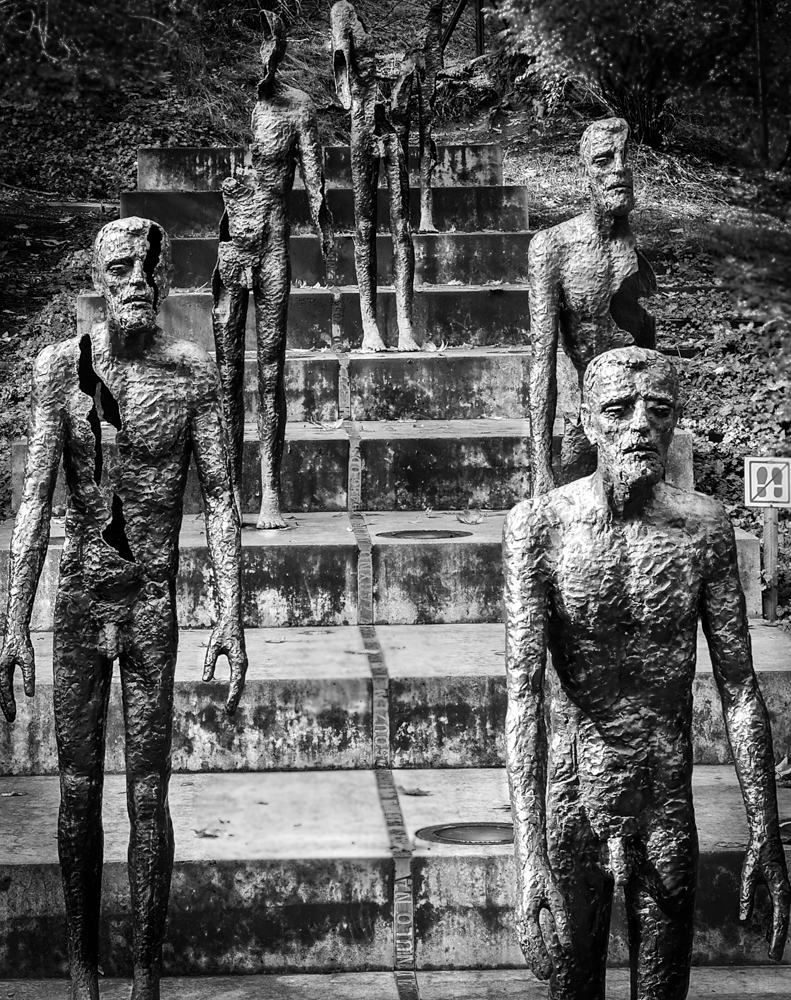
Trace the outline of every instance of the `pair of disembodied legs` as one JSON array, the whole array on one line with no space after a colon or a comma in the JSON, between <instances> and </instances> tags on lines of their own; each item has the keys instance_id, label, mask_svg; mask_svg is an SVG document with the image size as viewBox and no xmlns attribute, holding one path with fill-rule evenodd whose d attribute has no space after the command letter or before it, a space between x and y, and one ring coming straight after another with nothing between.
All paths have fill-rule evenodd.
<instances>
[{"instance_id":1,"label":"pair of disembodied legs","mask_svg":"<svg viewBox=\"0 0 791 1000\"><path fill-rule=\"evenodd\" d=\"M692 944L693 916L698 850L692 804L681 797L650 807L640 818L641 833L634 838L631 874L624 888L629 942L632 1000L683 1000L687 995ZM614 881L604 866L604 845L591 829L575 775L570 775L548 780L547 805L547 846L549 863L569 913L571 949L566 952L556 938L550 947L555 970L550 980L551 1000L605 1000L605 975Z\"/></svg>"},{"instance_id":2,"label":"pair of disembodied legs","mask_svg":"<svg viewBox=\"0 0 791 1000\"><path fill-rule=\"evenodd\" d=\"M286 526L280 510L280 473L286 426L285 362L288 306L291 276L287 244L270 246L255 271L253 292L256 321L258 384L258 413L257 417L260 460L261 502L257 528L282 528ZM245 329L250 290L242 287L226 288L216 270L213 279L213 325L217 362L220 373L224 414L230 443L232 484L240 518L244 510L243 482Z\"/></svg>"},{"instance_id":3,"label":"pair of disembodied legs","mask_svg":"<svg viewBox=\"0 0 791 1000\"><path fill-rule=\"evenodd\" d=\"M161 950L167 911L174 852L173 834L168 805L174 674L177 640L173 586L148 583L127 609L126 621L117 626L125 727L127 800L131 828L128 857L133 927L132 954L134 977L133 1000L158 1000ZM98 939L103 847L102 802L106 722L113 663L103 642L103 629L97 619L89 596L78 576L62 576L55 607L54 648L54 702L61 789L58 840L68 923L72 1000L98 1000Z\"/></svg>"}]
</instances>

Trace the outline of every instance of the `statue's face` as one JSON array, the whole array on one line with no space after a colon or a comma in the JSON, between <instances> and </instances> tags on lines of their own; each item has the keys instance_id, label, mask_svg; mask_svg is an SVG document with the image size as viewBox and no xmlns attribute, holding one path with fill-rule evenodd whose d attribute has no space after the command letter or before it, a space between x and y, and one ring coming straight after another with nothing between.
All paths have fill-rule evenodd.
<instances>
[{"instance_id":1,"label":"statue's face","mask_svg":"<svg viewBox=\"0 0 791 1000\"><path fill-rule=\"evenodd\" d=\"M334 74L337 94L344 109L351 109L355 99L374 91L376 83L376 69L374 43L366 24L346 0L339 0L331 10L331 24Z\"/></svg>"},{"instance_id":2,"label":"statue's face","mask_svg":"<svg viewBox=\"0 0 791 1000\"><path fill-rule=\"evenodd\" d=\"M601 366L582 409L583 426L588 437L597 447L599 468L605 479L627 486L656 483L663 479L667 453L672 439L677 417L677 406L672 378L661 367L636 369L618 364Z\"/></svg>"},{"instance_id":3,"label":"statue's face","mask_svg":"<svg viewBox=\"0 0 791 1000\"><path fill-rule=\"evenodd\" d=\"M607 131L602 129L593 131L584 158L584 164L593 201L604 211L615 216L627 215L634 207L634 193L632 172L628 162L628 135L626 131Z\"/></svg>"},{"instance_id":4,"label":"statue's face","mask_svg":"<svg viewBox=\"0 0 791 1000\"><path fill-rule=\"evenodd\" d=\"M145 235L120 231L108 235L103 244L97 266L97 273L106 302L108 318L123 332L132 333L155 326L160 291L152 278L146 272L149 243Z\"/></svg>"}]
</instances>

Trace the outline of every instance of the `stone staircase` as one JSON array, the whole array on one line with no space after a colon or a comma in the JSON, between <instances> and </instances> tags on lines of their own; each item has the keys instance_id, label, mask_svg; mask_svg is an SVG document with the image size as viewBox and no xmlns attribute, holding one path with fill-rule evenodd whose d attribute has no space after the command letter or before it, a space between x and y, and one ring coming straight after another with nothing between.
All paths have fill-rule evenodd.
<instances>
[{"instance_id":1,"label":"stone staircase","mask_svg":"<svg viewBox=\"0 0 791 1000\"><path fill-rule=\"evenodd\" d=\"M529 333L525 267L529 233L525 190L503 185L499 146L441 146L434 214L442 232L417 236L416 327L444 349L418 354L349 355L362 342L351 247L348 149L325 150L329 197L339 233L338 286L328 285L316 238L307 233L304 194L295 190L287 380L289 420L282 478L290 531L243 531L245 614L250 667L244 698L233 720L223 714L222 688L201 682L202 661L214 610L198 488L192 479L186 502L177 596L181 631L177 674L171 804L177 839L165 960L168 997L417 997L440 1000L547 996L525 970L512 927L514 872L510 846L432 844L415 835L432 824L510 820L503 758L505 691L499 543L504 513L529 491L526 397ZM34 615L39 684L34 700L19 698L17 724L0 730L0 981L13 999L61 996L66 965L63 903L55 840L58 789L51 702L51 631L62 523L56 516ZM755 967L766 962L764 899L748 928L736 922L738 883L746 825L705 647L701 642L695 697L695 790L701 853L693 996L788 995L791 973ZM164 326L213 350L208 285L215 259L220 184L243 150L141 149L138 191L122 196L122 211L161 221L174 237L175 285L161 313ZM128 976L130 935L120 684L113 685L108 728L102 964L107 977ZM790 645L783 632L761 624L758 539L739 532L740 569L751 616L754 653L778 748L791 737ZM244 506L256 512L255 360L248 354ZM674 479L692 484L690 437L681 434L674 453ZM394 295L385 287L378 301L384 338L396 340ZM624 913L615 911L611 962L626 963ZM78 301L80 333L102 314L103 302L94 295ZM0 526L0 588L5 591L11 522ZM390 280L390 239L379 237L382 280ZM26 444L14 447L14 486L18 497ZM610 995L626 998L629 986L616 968ZM104 996L120 998L128 987L108 979ZM781 814L791 816L791 792L780 790Z\"/></svg>"}]
</instances>

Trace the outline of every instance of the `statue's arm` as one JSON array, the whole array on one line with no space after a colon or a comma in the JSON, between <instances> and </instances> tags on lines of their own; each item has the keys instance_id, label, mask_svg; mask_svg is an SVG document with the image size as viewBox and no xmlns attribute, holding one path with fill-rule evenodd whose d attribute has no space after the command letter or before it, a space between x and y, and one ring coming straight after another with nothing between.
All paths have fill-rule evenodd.
<instances>
[{"instance_id":1,"label":"statue's arm","mask_svg":"<svg viewBox=\"0 0 791 1000\"><path fill-rule=\"evenodd\" d=\"M36 589L48 546L52 499L63 449L65 430L64 405L65 388L57 377L56 349L54 345L40 352L34 367L28 433L27 456L22 497L11 542L6 632L0 657L0 703L7 718L12 722L16 711L13 690L13 675L17 665L22 670L25 692L30 697L34 692L34 657L29 635L29 629Z\"/></svg>"},{"instance_id":2,"label":"statue's arm","mask_svg":"<svg viewBox=\"0 0 791 1000\"><path fill-rule=\"evenodd\" d=\"M226 432L221 413L219 378L216 365L206 356L195 367L195 404L191 419L191 438L204 505L207 541L216 584L218 612L218 622L211 635L205 661L204 680L212 680L218 656L225 653L230 665L231 679L226 709L230 715L234 712L242 692L247 666L247 659L242 622L241 563L241 527L232 491Z\"/></svg>"},{"instance_id":3,"label":"statue's arm","mask_svg":"<svg viewBox=\"0 0 791 1000\"><path fill-rule=\"evenodd\" d=\"M529 398L533 479L533 495L537 496L550 491L555 486L552 474L552 434L557 402L557 378L556 363L558 344L559 314L559 286L556 270L555 249L550 235L545 232L536 234L530 242L528 253L528 272L531 354L529 381Z\"/></svg>"},{"instance_id":4,"label":"statue's arm","mask_svg":"<svg viewBox=\"0 0 791 1000\"><path fill-rule=\"evenodd\" d=\"M508 704L506 720L506 758L513 813L515 856L517 872L516 922L521 946L530 967L536 976L545 980L551 973L552 963L539 919L541 909L548 910L560 939L567 940L568 918L563 900L553 881L546 852L546 791L547 737L544 719L544 682L547 653L547 613L548 581L545 567L548 557L546 532L541 525L541 518L528 500L513 509L505 521L503 544Z\"/></svg>"},{"instance_id":5,"label":"statue's arm","mask_svg":"<svg viewBox=\"0 0 791 1000\"><path fill-rule=\"evenodd\" d=\"M322 156L322 149L319 139L315 110L311 104L306 104L298 119L298 142L299 166L308 198L311 217L314 228L320 237L322 245L322 252L325 258L330 255L334 247L334 235L332 225L332 219L326 200L325 181Z\"/></svg>"},{"instance_id":6,"label":"statue's arm","mask_svg":"<svg viewBox=\"0 0 791 1000\"><path fill-rule=\"evenodd\" d=\"M778 961L781 957L788 930L790 890L779 826L775 780L775 767L769 718L754 672L744 599L739 578L734 532L726 513L720 509L710 535L711 562L701 601L702 624L708 642L714 674L722 702L726 727L746 808L750 837L742 873L740 901L740 919L749 919L757 882L765 881L773 903L773 920L769 956Z\"/></svg>"}]
</instances>

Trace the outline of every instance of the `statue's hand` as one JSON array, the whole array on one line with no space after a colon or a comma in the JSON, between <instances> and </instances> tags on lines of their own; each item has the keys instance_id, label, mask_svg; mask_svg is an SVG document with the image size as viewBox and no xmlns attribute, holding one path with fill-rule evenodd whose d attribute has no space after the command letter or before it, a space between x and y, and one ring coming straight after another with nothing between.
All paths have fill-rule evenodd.
<instances>
[{"instance_id":1,"label":"statue's hand","mask_svg":"<svg viewBox=\"0 0 791 1000\"><path fill-rule=\"evenodd\" d=\"M766 884L772 904L773 915L771 928L767 935L769 946L769 958L780 962L787 937L789 922L789 905L791 897L784 852L779 836L761 838L751 835L742 870L740 893L740 921L750 920L757 885L762 881Z\"/></svg>"},{"instance_id":2,"label":"statue's hand","mask_svg":"<svg viewBox=\"0 0 791 1000\"><path fill-rule=\"evenodd\" d=\"M203 677L204 682L212 681L219 654L225 654L228 658L230 669L229 691L225 711L230 715L234 714L243 690L248 663L243 631L240 622L237 618L229 616L220 619L210 636L205 662Z\"/></svg>"},{"instance_id":3,"label":"statue's hand","mask_svg":"<svg viewBox=\"0 0 791 1000\"><path fill-rule=\"evenodd\" d=\"M534 860L525 870L523 877L524 890L517 906L516 919L519 941L529 968L538 979L547 980L564 951L568 952L571 948L569 917L562 894L555 884L548 863ZM546 911L542 921L541 911Z\"/></svg>"},{"instance_id":4,"label":"statue's hand","mask_svg":"<svg viewBox=\"0 0 791 1000\"><path fill-rule=\"evenodd\" d=\"M0 706L7 721L12 723L16 717L16 705L13 689L13 680L16 667L21 668L25 694L31 698L35 691L35 665L34 652L28 628L20 626L10 628L6 635L0 655Z\"/></svg>"}]
</instances>

